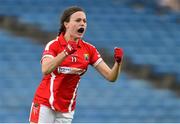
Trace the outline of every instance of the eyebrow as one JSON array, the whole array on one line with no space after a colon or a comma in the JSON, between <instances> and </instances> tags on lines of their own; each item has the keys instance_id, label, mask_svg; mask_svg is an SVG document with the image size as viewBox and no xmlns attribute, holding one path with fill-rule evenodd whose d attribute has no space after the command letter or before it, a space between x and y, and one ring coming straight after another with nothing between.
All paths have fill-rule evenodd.
<instances>
[{"instance_id":1,"label":"eyebrow","mask_svg":"<svg viewBox=\"0 0 180 124\"><path fill-rule=\"evenodd\" d=\"M77 19L87 19L85 18L78 18L80 17L76 18Z\"/></svg>"}]
</instances>

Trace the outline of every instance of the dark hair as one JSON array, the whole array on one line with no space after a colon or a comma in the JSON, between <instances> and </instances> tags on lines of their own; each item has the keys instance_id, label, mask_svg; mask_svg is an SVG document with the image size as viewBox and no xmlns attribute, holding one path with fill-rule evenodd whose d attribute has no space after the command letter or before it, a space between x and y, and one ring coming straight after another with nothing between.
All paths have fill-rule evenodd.
<instances>
[{"instance_id":1,"label":"dark hair","mask_svg":"<svg viewBox=\"0 0 180 124\"><path fill-rule=\"evenodd\" d=\"M70 20L70 16L74 13L80 11L84 12L85 11L81 8L76 6L71 6L73 7L70 7L64 10L63 14L61 16L60 23L60 27L58 35L62 34L61 33L66 31L66 29L64 25L64 22L69 22Z\"/></svg>"}]
</instances>

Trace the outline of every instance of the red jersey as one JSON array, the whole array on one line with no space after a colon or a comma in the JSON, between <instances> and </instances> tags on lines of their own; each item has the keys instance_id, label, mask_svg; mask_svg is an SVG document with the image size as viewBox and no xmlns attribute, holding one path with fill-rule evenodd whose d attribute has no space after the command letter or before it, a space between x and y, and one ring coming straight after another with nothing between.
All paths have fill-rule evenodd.
<instances>
[{"instance_id":1,"label":"red jersey","mask_svg":"<svg viewBox=\"0 0 180 124\"><path fill-rule=\"evenodd\" d=\"M67 56L63 62L50 74L44 76L39 86L36 91L34 99L34 103L44 104L44 105L48 106L57 111L64 112L70 112L74 110L75 108L77 91L80 79L80 77L87 69L89 64L95 66L101 62L102 60L99 53L96 48L92 45L80 39L79 38L77 51L71 55ZM51 57L55 57L64 50L67 44L67 43L64 38L63 34L59 35L56 39L49 42L46 46L43 53L42 59L47 56Z\"/></svg>"}]
</instances>

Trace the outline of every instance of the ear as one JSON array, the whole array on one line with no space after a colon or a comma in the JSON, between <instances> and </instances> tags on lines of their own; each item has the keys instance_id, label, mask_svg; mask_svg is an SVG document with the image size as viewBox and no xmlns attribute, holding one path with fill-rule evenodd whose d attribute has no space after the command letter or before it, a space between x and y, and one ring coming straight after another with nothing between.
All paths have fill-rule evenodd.
<instances>
[{"instance_id":1,"label":"ear","mask_svg":"<svg viewBox=\"0 0 180 124\"><path fill-rule=\"evenodd\" d=\"M64 25L67 30L68 27L68 22L64 22Z\"/></svg>"}]
</instances>

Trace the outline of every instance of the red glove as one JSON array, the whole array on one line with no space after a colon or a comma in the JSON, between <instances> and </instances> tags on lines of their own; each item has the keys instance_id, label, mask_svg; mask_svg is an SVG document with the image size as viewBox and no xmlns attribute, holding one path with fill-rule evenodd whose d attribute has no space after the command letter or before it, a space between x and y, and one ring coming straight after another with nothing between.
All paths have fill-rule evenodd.
<instances>
[{"instance_id":1,"label":"red glove","mask_svg":"<svg viewBox=\"0 0 180 124\"><path fill-rule=\"evenodd\" d=\"M116 62L121 63L123 56L123 49L121 48L115 47L114 50L114 57L116 61Z\"/></svg>"},{"instance_id":2,"label":"red glove","mask_svg":"<svg viewBox=\"0 0 180 124\"><path fill-rule=\"evenodd\" d=\"M73 54L76 50L77 52L77 43L74 41L68 41L68 43L64 51L66 55L68 55Z\"/></svg>"}]
</instances>

